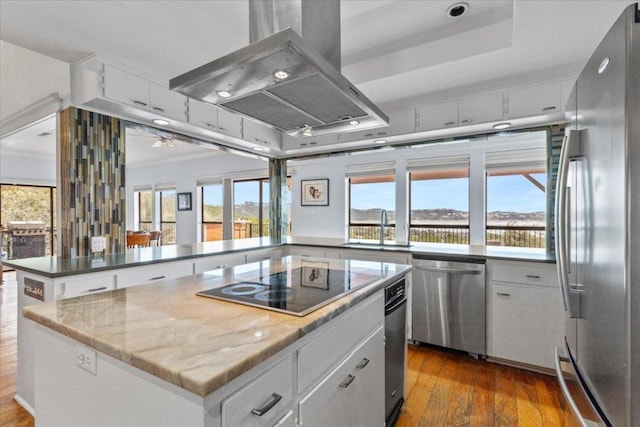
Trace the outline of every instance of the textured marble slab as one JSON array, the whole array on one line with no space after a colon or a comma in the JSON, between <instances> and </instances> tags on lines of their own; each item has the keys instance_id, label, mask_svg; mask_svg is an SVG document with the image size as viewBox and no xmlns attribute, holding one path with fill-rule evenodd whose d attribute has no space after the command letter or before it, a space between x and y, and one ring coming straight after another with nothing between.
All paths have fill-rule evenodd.
<instances>
[{"instance_id":1,"label":"textured marble slab","mask_svg":"<svg viewBox=\"0 0 640 427\"><path fill-rule=\"evenodd\" d=\"M216 270L212 272L64 300L25 307L23 311L24 316L73 339L201 396L207 395L371 295L389 283L409 272L410 266L376 262L333 260L323 260L336 269L357 268L370 268L381 274L382 278L350 294L303 317L299 317L258 308L197 296L196 292L226 285L245 278L260 266L264 270L264 262ZM298 267L306 260L296 257L286 257L270 264L270 272Z\"/></svg>"}]
</instances>

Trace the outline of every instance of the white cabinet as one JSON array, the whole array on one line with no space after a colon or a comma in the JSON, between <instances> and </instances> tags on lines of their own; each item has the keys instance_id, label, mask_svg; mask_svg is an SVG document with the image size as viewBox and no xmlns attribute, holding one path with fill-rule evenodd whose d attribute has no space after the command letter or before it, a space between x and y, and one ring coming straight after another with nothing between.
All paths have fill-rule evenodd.
<instances>
[{"instance_id":1,"label":"white cabinet","mask_svg":"<svg viewBox=\"0 0 640 427\"><path fill-rule=\"evenodd\" d=\"M454 127L458 125L458 101L447 101L449 102L431 103L419 105L417 109L417 131L419 132Z\"/></svg>"},{"instance_id":2,"label":"white cabinet","mask_svg":"<svg viewBox=\"0 0 640 427\"><path fill-rule=\"evenodd\" d=\"M142 77L136 75L104 63L104 97L111 100L138 108L139 109L148 111L162 117L172 118L184 122L186 121L186 107L187 97L155 83L152 83Z\"/></svg>"},{"instance_id":3,"label":"white cabinet","mask_svg":"<svg viewBox=\"0 0 640 427\"><path fill-rule=\"evenodd\" d=\"M217 131L223 134L241 139L243 135L242 134L243 120L241 116L230 112L221 108L218 109L217 124Z\"/></svg>"},{"instance_id":4,"label":"white cabinet","mask_svg":"<svg viewBox=\"0 0 640 427\"><path fill-rule=\"evenodd\" d=\"M209 103L203 102L189 98L188 103L188 121L193 125L214 131L217 131L217 124L218 108Z\"/></svg>"},{"instance_id":5,"label":"white cabinet","mask_svg":"<svg viewBox=\"0 0 640 427\"><path fill-rule=\"evenodd\" d=\"M289 411L272 427L295 427L296 425L294 416L292 411Z\"/></svg>"},{"instance_id":6,"label":"white cabinet","mask_svg":"<svg viewBox=\"0 0 640 427\"><path fill-rule=\"evenodd\" d=\"M396 253L388 251L371 250L340 249L340 259L348 259L370 261L386 262L404 264L411 264L412 257L410 253Z\"/></svg>"},{"instance_id":7,"label":"white cabinet","mask_svg":"<svg viewBox=\"0 0 640 427\"><path fill-rule=\"evenodd\" d=\"M508 92L508 109L507 118L511 119L516 118L534 116L562 111L561 98L561 87L560 82L553 82L529 87L512 90Z\"/></svg>"},{"instance_id":8,"label":"white cabinet","mask_svg":"<svg viewBox=\"0 0 640 427\"><path fill-rule=\"evenodd\" d=\"M100 275L90 274L80 278L71 276L66 278L54 279L54 299L59 300L101 292L115 289L115 278L113 274L106 274Z\"/></svg>"},{"instance_id":9,"label":"white cabinet","mask_svg":"<svg viewBox=\"0 0 640 427\"><path fill-rule=\"evenodd\" d=\"M306 137L296 137L283 133L282 136L282 149L287 150L308 147L321 146L334 144L338 143L338 134L333 134L316 136Z\"/></svg>"},{"instance_id":10,"label":"white cabinet","mask_svg":"<svg viewBox=\"0 0 640 427\"><path fill-rule=\"evenodd\" d=\"M121 103L144 109L148 109L149 103L149 82L143 78L119 69L110 65L104 64L104 97Z\"/></svg>"},{"instance_id":11,"label":"white cabinet","mask_svg":"<svg viewBox=\"0 0 640 427\"><path fill-rule=\"evenodd\" d=\"M502 92L493 92L495 93L484 94L460 99L458 103L458 113L459 125L462 126L488 122L498 120L502 120L504 115L504 101Z\"/></svg>"},{"instance_id":12,"label":"white cabinet","mask_svg":"<svg viewBox=\"0 0 640 427\"><path fill-rule=\"evenodd\" d=\"M292 357L290 356L268 370L268 371L239 390L222 402L222 427L232 427L239 426L254 427L273 426L278 416L291 405L293 398L293 372Z\"/></svg>"},{"instance_id":13,"label":"white cabinet","mask_svg":"<svg viewBox=\"0 0 640 427\"><path fill-rule=\"evenodd\" d=\"M384 405L380 403L384 401L384 329L380 327L342 363L300 401L299 408L299 425L307 427L320 426L382 426L385 414Z\"/></svg>"},{"instance_id":14,"label":"white cabinet","mask_svg":"<svg viewBox=\"0 0 640 427\"><path fill-rule=\"evenodd\" d=\"M279 248L270 248L268 249L263 249L248 251L246 253L246 263L271 260L272 259L280 258L283 251Z\"/></svg>"},{"instance_id":15,"label":"white cabinet","mask_svg":"<svg viewBox=\"0 0 640 427\"><path fill-rule=\"evenodd\" d=\"M328 258L332 258L339 259L340 255L339 250L337 249L321 247L308 246L288 245L286 248L286 255L293 255L305 257Z\"/></svg>"},{"instance_id":16,"label":"white cabinet","mask_svg":"<svg viewBox=\"0 0 640 427\"><path fill-rule=\"evenodd\" d=\"M137 267L125 268L117 270L117 288L124 288L153 282L159 280L168 279L172 279L193 274L193 260L185 260L163 263L158 263Z\"/></svg>"},{"instance_id":17,"label":"white cabinet","mask_svg":"<svg viewBox=\"0 0 640 427\"><path fill-rule=\"evenodd\" d=\"M227 254L224 254L194 259L194 273L197 274L222 268L243 264L245 261L245 253L231 253Z\"/></svg>"},{"instance_id":18,"label":"white cabinet","mask_svg":"<svg viewBox=\"0 0 640 427\"><path fill-rule=\"evenodd\" d=\"M490 280L487 293L488 313L488 356L553 369L555 346L562 346L564 333L564 314L560 291L555 274L555 265L527 263L489 261L488 266Z\"/></svg>"},{"instance_id":19,"label":"white cabinet","mask_svg":"<svg viewBox=\"0 0 640 427\"><path fill-rule=\"evenodd\" d=\"M281 132L277 130L249 119L243 119L243 124L242 128L243 136L243 140L253 143L256 143L272 149L279 149L281 144Z\"/></svg>"}]
</instances>

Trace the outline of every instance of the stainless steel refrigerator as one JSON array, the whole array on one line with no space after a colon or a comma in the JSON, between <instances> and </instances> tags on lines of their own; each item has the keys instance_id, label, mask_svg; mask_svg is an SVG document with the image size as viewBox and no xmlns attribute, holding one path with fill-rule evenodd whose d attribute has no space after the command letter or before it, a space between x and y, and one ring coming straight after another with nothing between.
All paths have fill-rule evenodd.
<instances>
[{"instance_id":1,"label":"stainless steel refrigerator","mask_svg":"<svg viewBox=\"0 0 640 427\"><path fill-rule=\"evenodd\" d=\"M557 262L566 314L566 346L556 350L556 367L559 381L567 402L567 425L582 425L640 426L640 13L637 4L628 7L607 34L589 60L576 83L567 109L571 120L562 149L556 198L556 226Z\"/></svg>"}]
</instances>

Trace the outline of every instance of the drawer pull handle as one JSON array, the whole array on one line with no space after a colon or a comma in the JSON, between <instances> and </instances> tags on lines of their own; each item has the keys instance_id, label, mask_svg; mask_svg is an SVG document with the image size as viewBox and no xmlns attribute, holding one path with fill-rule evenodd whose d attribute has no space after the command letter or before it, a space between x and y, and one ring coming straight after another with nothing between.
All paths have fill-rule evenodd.
<instances>
[{"instance_id":1,"label":"drawer pull handle","mask_svg":"<svg viewBox=\"0 0 640 427\"><path fill-rule=\"evenodd\" d=\"M104 290L105 290L108 288L105 286L102 287L94 288L86 290L85 293L89 293L96 292Z\"/></svg>"},{"instance_id":2,"label":"drawer pull handle","mask_svg":"<svg viewBox=\"0 0 640 427\"><path fill-rule=\"evenodd\" d=\"M166 278L167 277L163 275L161 276L153 277L148 280L154 281L152 280L157 280Z\"/></svg>"},{"instance_id":3,"label":"drawer pull handle","mask_svg":"<svg viewBox=\"0 0 640 427\"><path fill-rule=\"evenodd\" d=\"M165 110L164 109L160 107L152 106L152 109L156 111L165 112Z\"/></svg>"},{"instance_id":4,"label":"drawer pull handle","mask_svg":"<svg viewBox=\"0 0 640 427\"><path fill-rule=\"evenodd\" d=\"M512 295L509 293L498 292L496 293L498 296L505 297L509 297Z\"/></svg>"},{"instance_id":5,"label":"drawer pull handle","mask_svg":"<svg viewBox=\"0 0 640 427\"><path fill-rule=\"evenodd\" d=\"M214 268L216 269L223 268L229 266L226 264L221 264L223 265L218 265Z\"/></svg>"},{"instance_id":6,"label":"drawer pull handle","mask_svg":"<svg viewBox=\"0 0 640 427\"><path fill-rule=\"evenodd\" d=\"M204 124L208 127L214 128L216 127L215 124L210 123L206 123Z\"/></svg>"},{"instance_id":7,"label":"drawer pull handle","mask_svg":"<svg viewBox=\"0 0 640 427\"><path fill-rule=\"evenodd\" d=\"M362 369L367 366L367 365L370 361L370 360L366 358L362 358L364 359L357 365L356 366L357 369Z\"/></svg>"},{"instance_id":8,"label":"drawer pull handle","mask_svg":"<svg viewBox=\"0 0 640 427\"><path fill-rule=\"evenodd\" d=\"M282 396L276 393L272 393L272 394L269 401L261 408L256 409L252 409L251 411L254 415L261 416L265 414L275 406L282 398Z\"/></svg>"},{"instance_id":9,"label":"drawer pull handle","mask_svg":"<svg viewBox=\"0 0 640 427\"><path fill-rule=\"evenodd\" d=\"M219 125L218 129L223 132L228 132L228 129L224 127L220 126Z\"/></svg>"},{"instance_id":10,"label":"drawer pull handle","mask_svg":"<svg viewBox=\"0 0 640 427\"><path fill-rule=\"evenodd\" d=\"M355 377L355 376L349 374L347 378L341 383L340 382L339 387L344 388L346 388L354 381Z\"/></svg>"},{"instance_id":11,"label":"drawer pull handle","mask_svg":"<svg viewBox=\"0 0 640 427\"><path fill-rule=\"evenodd\" d=\"M545 107L541 110L544 111L548 111L555 110L556 108L556 106L547 106L549 107Z\"/></svg>"},{"instance_id":12,"label":"drawer pull handle","mask_svg":"<svg viewBox=\"0 0 640 427\"><path fill-rule=\"evenodd\" d=\"M542 278L538 275L526 275L527 278L532 279L539 279Z\"/></svg>"},{"instance_id":13,"label":"drawer pull handle","mask_svg":"<svg viewBox=\"0 0 640 427\"><path fill-rule=\"evenodd\" d=\"M455 124L457 122L453 121L448 121L443 124L446 126L450 126Z\"/></svg>"},{"instance_id":14,"label":"drawer pull handle","mask_svg":"<svg viewBox=\"0 0 640 427\"><path fill-rule=\"evenodd\" d=\"M473 119L471 118L467 119L464 119L460 122L465 123L469 123L473 122Z\"/></svg>"},{"instance_id":15,"label":"drawer pull handle","mask_svg":"<svg viewBox=\"0 0 640 427\"><path fill-rule=\"evenodd\" d=\"M138 100L132 99L132 102L137 105L144 106L148 106L146 105L148 104Z\"/></svg>"}]
</instances>

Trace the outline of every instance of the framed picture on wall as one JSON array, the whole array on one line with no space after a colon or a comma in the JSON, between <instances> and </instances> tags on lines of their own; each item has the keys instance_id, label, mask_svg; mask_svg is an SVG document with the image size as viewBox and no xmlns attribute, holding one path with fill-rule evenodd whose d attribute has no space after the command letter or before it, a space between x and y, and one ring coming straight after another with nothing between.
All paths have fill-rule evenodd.
<instances>
[{"instance_id":1,"label":"framed picture on wall","mask_svg":"<svg viewBox=\"0 0 640 427\"><path fill-rule=\"evenodd\" d=\"M329 197L328 193L329 189L328 185L329 181L328 179L318 179L314 180L301 180L301 206L329 206Z\"/></svg>"},{"instance_id":2,"label":"framed picture on wall","mask_svg":"<svg viewBox=\"0 0 640 427\"><path fill-rule=\"evenodd\" d=\"M183 193L178 193L177 196L177 210L180 211L188 211L192 210L192 193L190 192L185 192Z\"/></svg>"}]
</instances>

